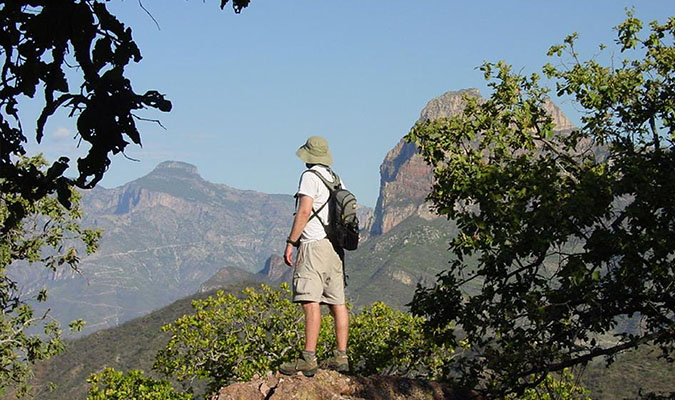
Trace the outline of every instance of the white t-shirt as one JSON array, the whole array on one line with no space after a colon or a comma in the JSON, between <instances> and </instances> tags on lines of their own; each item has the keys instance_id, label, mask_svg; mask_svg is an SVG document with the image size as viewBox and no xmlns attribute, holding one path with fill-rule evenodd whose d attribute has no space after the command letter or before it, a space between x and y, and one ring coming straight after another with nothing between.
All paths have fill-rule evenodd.
<instances>
[{"instance_id":1,"label":"white t-shirt","mask_svg":"<svg viewBox=\"0 0 675 400\"><path fill-rule=\"evenodd\" d=\"M328 189L318 176L310 172L304 172L301 177L298 190L296 195L306 195L312 197L313 201L313 210L317 210L328 201L330 194ZM325 238L326 234L324 228L318 218L314 217L308 221L300 238L301 242L309 242L319 240ZM329 171L324 167L320 165L314 165L311 169L317 171L331 183L333 179ZM318 214L321 219L324 223L328 223L328 204Z\"/></svg>"}]
</instances>

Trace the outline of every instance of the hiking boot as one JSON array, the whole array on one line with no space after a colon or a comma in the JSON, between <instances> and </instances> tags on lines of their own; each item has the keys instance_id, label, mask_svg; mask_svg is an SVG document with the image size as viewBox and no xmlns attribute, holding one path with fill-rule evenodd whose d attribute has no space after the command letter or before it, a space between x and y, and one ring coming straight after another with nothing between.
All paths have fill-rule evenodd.
<instances>
[{"instance_id":1,"label":"hiking boot","mask_svg":"<svg viewBox=\"0 0 675 400\"><path fill-rule=\"evenodd\" d=\"M349 362L346 353L347 352L335 350L332 357L327 360L326 368L340 372L349 372Z\"/></svg>"},{"instance_id":2,"label":"hiking boot","mask_svg":"<svg viewBox=\"0 0 675 400\"><path fill-rule=\"evenodd\" d=\"M285 375L293 375L298 372L302 372L306 377L311 377L315 375L318 369L318 366L315 354L308 354L303 350L302 356L291 362L282 364L279 369L279 372Z\"/></svg>"}]
</instances>

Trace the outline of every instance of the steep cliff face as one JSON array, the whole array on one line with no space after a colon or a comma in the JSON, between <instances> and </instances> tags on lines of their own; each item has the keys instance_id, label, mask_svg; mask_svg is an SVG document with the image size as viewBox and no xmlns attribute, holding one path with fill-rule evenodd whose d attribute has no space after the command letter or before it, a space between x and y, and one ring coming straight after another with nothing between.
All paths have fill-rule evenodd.
<instances>
[{"instance_id":1,"label":"steep cliff face","mask_svg":"<svg viewBox=\"0 0 675 400\"><path fill-rule=\"evenodd\" d=\"M417 152L417 147L411 143L407 143L402 139L393 149L388 152L380 168L381 181L380 188L380 193L373 217L373 223L370 229L370 236L376 236L386 233L410 216L416 215L428 220L436 218L425 201L433 182L432 170ZM463 111L465 104L463 97L468 96L481 97L478 89L466 89L457 91L449 91L440 96L429 101L420 114L419 120L430 120L457 115ZM573 129L573 125L556 105L548 99L544 105L544 109L551 115L558 130L568 130Z\"/></svg>"},{"instance_id":2,"label":"steep cliff face","mask_svg":"<svg viewBox=\"0 0 675 400\"><path fill-rule=\"evenodd\" d=\"M262 270L258 274L263 281L273 284L277 284L283 282L291 282L292 279L293 269L286 265L282 257L278 255L271 255L267 260Z\"/></svg>"},{"instance_id":3,"label":"steep cliff face","mask_svg":"<svg viewBox=\"0 0 675 400\"><path fill-rule=\"evenodd\" d=\"M412 215L419 215L426 219L435 218L424 201L432 186L432 173L431 169L417 152L417 147L411 143L407 143L402 139L393 149L388 152L380 168L381 181L380 188L380 193L374 214L374 221L370 232L372 237L386 233L401 222ZM433 119L452 116L461 112L464 106L463 95L480 96L477 89L464 90L447 92L441 96L428 102L421 113L420 120Z\"/></svg>"}]
</instances>

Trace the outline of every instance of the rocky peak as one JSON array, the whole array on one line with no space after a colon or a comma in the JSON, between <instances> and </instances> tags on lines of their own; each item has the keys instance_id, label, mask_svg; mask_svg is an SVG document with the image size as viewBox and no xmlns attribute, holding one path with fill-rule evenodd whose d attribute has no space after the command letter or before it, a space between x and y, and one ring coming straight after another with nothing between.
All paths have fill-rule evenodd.
<instances>
[{"instance_id":1,"label":"rocky peak","mask_svg":"<svg viewBox=\"0 0 675 400\"><path fill-rule=\"evenodd\" d=\"M432 170L418 153L417 148L414 144L401 140L392 150L388 152L380 168L381 182L380 193L374 214L374 221L370 232L372 236L384 234L408 217L415 214L421 215L429 218L431 214L425 201L432 185ZM420 114L420 120L427 120L453 116L461 112L465 103L463 99L465 95L476 96L480 95L477 89L467 89L456 91L450 91L428 102Z\"/></svg>"},{"instance_id":2,"label":"rocky peak","mask_svg":"<svg viewBox=\"0 0 675 400\"><path fill-rule=\"evenodd\" d=\"M555 130L570 130L574 129L574 126L568 118L564 114L562 110L551 100L547 99L543 105L544 110L551 116L555 125Z\"/></svg>"},{"instance_id":3,"label":"rocky peak","mask_svg":"<svg viewBox=\"0 0 675 400\"><path fill-rule=\"evenodd\" d=\"M278 283L283 281L288 282L292 279L292 273L293 269L288 267L281 256L274 254L267 259L263 268L259 273L265 280L274 283Z\"/></svg>"},{"instance_id":4,"label":"rocky peak","mask_svg":"<svg viewBox=\"0 0 675 400\"><path fill-rule=\"evenodd\" d=\"M187 175L194 175L199 176L199 172L196 166L188 163L177 161L164 161L157 165L151 173L177 173Z\"/></svg>"},{"instance_id":5,"label":"rocky peak","mask_svg":"<svg viewBox=\"0 0 675 400\"><path fill-rule=\"evenodd\" d=\"M445 117L450 117L461 113L465 107L464 96L480 97L480 93L478 89L474 88L470 88L456 91L449 91L436 98L430 100L421 112L420 120L432 120Z\"/></svg>"},{"instance_id":6,"label":"rocky peak","mask_svg":"<svg viewBox=\"0 0 675 400\"><path fill-rule=\"evenodd\" d=\"M418 153L417 147L413 144L401 140L392 150L388 152L380 168L381 181L380 192L374 214L373 222L370 232L371 237L384 234L411 215L418 215L426 219L436 218L425 201L433 182L432 170ZM446 117L452 117L462 112L465 106L464 96L470 96L481 97L478 89L472 88L456 91L449 91L436 98L430 100L421 112L419 120L431 120ZM552 117L557 130L569 130L575 128L563 113L561 109L549 99L544 103L543 107Z\"/></svg>"}]
</instances>

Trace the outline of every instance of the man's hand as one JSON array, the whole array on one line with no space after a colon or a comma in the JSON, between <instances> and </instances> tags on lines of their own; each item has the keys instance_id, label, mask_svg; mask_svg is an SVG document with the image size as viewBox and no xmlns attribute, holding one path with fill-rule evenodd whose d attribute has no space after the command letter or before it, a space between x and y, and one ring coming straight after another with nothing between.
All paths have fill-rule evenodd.
<instances>
[{"instance_id":1,"label":"man's hand","mask_svg":"<svg viewBox=\"0 0 675 400\"><path fill-rule=\"evenodd\" d=\"M309 196L300 194L299 197L299 204L294 219L291 231L288 237L289 240L296 240L290 238L300 238L303 231L311 215L312 211L313 199ZM293 245L287 242L284 254L284 261L289 266L293 266L293 261L292 257L293 253Z\"/></svg>"},{"instance_id":2,"label":"man's hand","mask_svg":"<svg viewBox=\"0 0 675 400\"><path fill-rule=\"evenodd\" d=\"M288 243L286 245L284 256L284 261L288 266L292 267L293 265L293 248L292 244Z\"/></svg>"}]
</instances>

